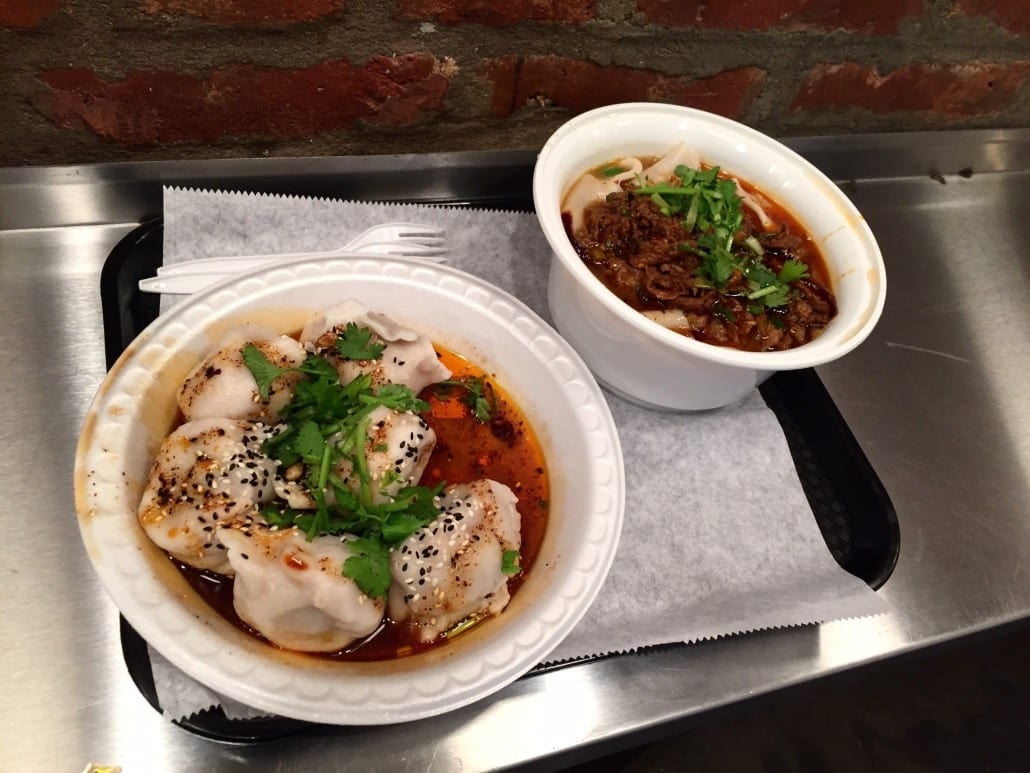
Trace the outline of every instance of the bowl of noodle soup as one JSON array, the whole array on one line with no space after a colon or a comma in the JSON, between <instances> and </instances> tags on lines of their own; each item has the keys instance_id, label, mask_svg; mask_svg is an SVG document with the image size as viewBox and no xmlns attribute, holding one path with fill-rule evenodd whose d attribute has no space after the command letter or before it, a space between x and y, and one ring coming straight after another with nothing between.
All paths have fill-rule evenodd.
<instances>
[{"instance_id":1,"label":"bowl of noodle soup","mask_svg":"<svg viewBox=\"0 0 1030 773\"><path fill-rule=\"evenodd\" d=\"M782 144L737 122L698 110L666 104L630 103L600 108L572 118L552 135L537 158L533 186L537 217L553 252L547 297L557 328L582 356L600 382L614 392L646 407L684 411L716 408L741 400L776 371L818 366L844 356L868 337L882 313L886 290L885 269L877 242L861 214L840 190L814 166ZM820 269L789 256L792 265L762 263L776 252L785 227L780 223L749 224L764 201L769 212L784 212L825 265L821 279L833 296L832 313L815 313L819 326L806 327L804 314L822 301L804 294L805 285L815 285ZM629 225L614 223L607 232L584 234L577 224L613 201L628 217L640 210L640 217ZM655 257L653 245L643 244L660 215L676 226L654 237L665 241L666 256ZM689 193L702 201L732 198L734 190L741 195L731 211L717 205L699 212ZM743 227L720 231L718 223L701 228L706 211L711 218L737 216ZM640 276L639 286L606 282L611 277ZM797 327L793 340L781 341L782 334Z\"/></svg>"}]
</instances>

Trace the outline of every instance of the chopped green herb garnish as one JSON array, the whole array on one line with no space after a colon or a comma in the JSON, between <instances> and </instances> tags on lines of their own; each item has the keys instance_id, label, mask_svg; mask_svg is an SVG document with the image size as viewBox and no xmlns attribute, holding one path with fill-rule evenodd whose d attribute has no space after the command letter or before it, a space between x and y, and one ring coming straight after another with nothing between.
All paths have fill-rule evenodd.
<instances>
[{"instance_id":1,"label":"chopped green herb garnish","mask_svg":"<svg viewBox=\"0 0 1030 773\"><path fill-rule=\"evenodd\" d=\"M344 332L337 337L336 348L340 355L350 360L376 360L381 358L386 345L372 342L373 335L372 331L365 327L359 327L355 322L349 322L346 326Z\"/></svg>"},{"instance_id":2,"label":"chopped green herb garnish","mask_svg":"<svg viewBox=\"0 0 1030 773\"><path fill-rule=\"evenodd\" d=\"M314 359L328 367L335 377L336 371L332 366L318 358L309 357L300 367L280 367L273 364L255 344L247 343L241 351L244 363L255 379L257 384L260 398L264 401L270 400L270 389L273 382L282 375L293 372L299 372L314 375L319 375L325 372L320 365L311 364Z\"/></svg>"},{"instance_id":3,"label":"chopped green herb garnish","mask_svg":"<svg viewBox=\"0 0 1030 773\"><path fill-rule=\"evenodd\" d=\"M292 443L293 449L302 460L309 463L319 462L323 456L326 445L318 425L314 421L306 420L297 427L296 435Z\"/></svg>"},{"instance_id":4,"label":"chopped green herb garnish","mask_svg":"<svg viewBox=\"0 0 1030 773\"><path fill-rule=\"evenodd\" d=\"M785 283L792 283L809 276L808 266L801 261L794 259L787 259L784 263L778 275L778 281Z\"/></svg>"},{"instance_id":5,"label":"chopped green herb garnish","mask_svg":"<svg viewBox=\"0 0 1030 773\"><path fill-rule=\"evenodd\" d=\"M242 349L242 356L245 364L255 378L261 399L266 401L270 398L269 391L271 384L288 370L274 365L267 358L255 345L249 343Z\"/></svg>"},{"instance_id":6,"label":"chopped green herb garnish","mask_svg":"<svg viewBox=\"0 0 1030 773\"><path fill-rule=\"evenodd\" d=\"M743 223L741 203L736 181L719 177L720 168L693 169L680 165L675 170L675 178L669 182L657 184L642 184L633 192L637 195L648 196L663 215L681 217L684 227L694 236L693 241L680 245L680 249L693 253L700 259L695 274L695 287L724 290L735 276L742 276L748 284L748 312L756 314L787 304L792 284L808 276L807 265L795 259L787 260L777 275L762 262L766 251L756 236L750 235L736 242ZM714 310L732 322L734 316L722 307Z\"/></svg>"},{"instance_id":7,"label":"chopped green herb garnish","mask_svg":"<svg viewBox=\"0 0 1030 773\"><path fill-rule=\"evenodd\" d=\"M519 550L508 550L503 552L502 557L502 561L501 572L507 575L513 575L518 574L521 570L519 563Z\"/></svg>"},{"instance_id":8,"label":"chopped green herb garnish","mask_svg":"<svg viewBox=\"0 0 1030 773\"><path fill-rule=\"evenodd\" d=\"M372 598L383 598L387 595L391 582L390 561L388 548L380 540L359 538L346 542L347 546L354 554L344 561L343 573L355 582L366 595Z\"/></svg>"},{"instance_id":9,"label":"chopped green herb garnish","mask_svg":"<svg viewBox=\"0 0 1030 773\"><path fill-rule=\"evenodd\" d=\"M270 525L280 528L300 528L310 540L322 534L350 534L358 538L348 541L354 554L345 562L342 571L371 597L382 598L389 588L389 549L440 515L435 501L444 487L403 486L392 498L386 493L401 477L391 469L381 479L377 497L373 497L373 487L366 456L371 442L368 435L371 413L382 406L397 411L421 412L430 408L408 386L387 383L375 391L370 374L362 374L341 386L335 366L313 354L298 368L280 368L272 364L258 348L248 344L243 351L244 361L266 399L271 383L285 372L299 372L305 377L296 384L292 400L282 409L276 433L263 443L263 450L284 468L301 463L305 469L299 481L316 504L310 511L267 506L262 513ZM345 336L337 340L337 350L344 355L370 359L376 347L360 328L348 327ZM346 485L337 470L349 463L351 481ZM371 450L387 450L388 446L376 445Z\"/></svg>"},{"instance_id":10,"label":"chopped green herb garnish","mask_svg":"<svg viewBox=\"0 0 1030 773\"><path fill-rule=\"evenodd\" d=\"M397 543L406 539L413 533L424 525L420 519L406 512L390 513L384 520L382 528L383 539L389 543Z\"/></svg>"},{"instance_id":11,"label":"chopped green herb garnish","mask_svg":"<svg viewBox=\"0 0 1030 773\"><path fill-rule=\"evenodd\" d=\"M446 380L437 383L436 388L445 390L456 387L466 390L465 403L472 411L477 421L484 423L491 419L494 411L494 401L492 389L483 377L466 377L456 380Z\"/></svg>"},{"instance_id":12,"label":"chopped green herb garnish","mask_svg":"<svg viewBox=\"0 0 1030 773\"><path fill-rule=\"evenodd\" d=\"M606 167L600 171L603 177L612 177L626 171L623 167L616 165Z\"/></svg>"}]
</instances>

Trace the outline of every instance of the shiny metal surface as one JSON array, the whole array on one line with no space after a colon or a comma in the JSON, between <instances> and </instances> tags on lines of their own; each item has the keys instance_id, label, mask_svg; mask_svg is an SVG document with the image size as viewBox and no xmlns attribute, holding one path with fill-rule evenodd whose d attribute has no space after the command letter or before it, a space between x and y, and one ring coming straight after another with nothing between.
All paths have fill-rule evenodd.
<instances>
[{"instance_id":1,"label":"shiny metal surface","mask_svg":"<svg viewBox=\"0 0 1030 773\"><path fill-rule=\"evenodd\" d=\"M74 522L70 475L78 427L105 369L97 278L107 252L139 217L160 211L159 180L263 182L272 189L340 194L346 189L334 173L374 174L383 159L248 161L0 171L0 347L4 398L0 403L0 480L4 485L3 617L0 638L8 673L0 699L0 744L6 765L29 771L80 770L89 762L123 765L126 770L478 770L543 759L552 766L591 745L643 740L710 708L1030 615L1030 521L1026 516L1030 490L1030 259L1030 132L997 131L799 140L791 143L841 182L866 216L886 253L890 288L886 311L877 332L853 355L819 372L894 500L903 534L899 567L881 592L893 606L887 616L735 638L638 657L616 658L523 679L492 698L449 715L399 727L363 729L318 728L298 736L251 747L214 743L179 730L153 712L130 681L122 661L115 612L92 573ZM402 160L415 166L454 169L498 158L466 154ZM445 175L438 191L422 191L422 197L447 198ZM929 178L931 168L945 174L946 185Z\"/></svg>"}]
</instances>

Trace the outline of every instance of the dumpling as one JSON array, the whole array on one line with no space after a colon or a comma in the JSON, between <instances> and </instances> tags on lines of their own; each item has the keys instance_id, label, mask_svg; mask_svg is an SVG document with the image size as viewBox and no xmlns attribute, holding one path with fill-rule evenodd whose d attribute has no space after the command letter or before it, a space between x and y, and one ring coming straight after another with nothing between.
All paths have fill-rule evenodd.
<instances>
[{"instance_id":1,"label":"dumpling","mask_svg":"<svg viewBox=\"0 0 1030 773\"><path fill-rule=\"evenodd\" d=\"M391 552L392 583L389 596L389 617L398 622L408 621L417 628L420 640L431 641L439 634L472 615L490 615L500 613L510 601L506 575L502 570L503 553L521 548L521 524L514 493L505 485L492 480L484 479L448 487L440 499L441 514L432 522L414 533Z\"/></svg>"},{"instance_id":2,"label":"dumpling","mask_svg":"<svg viewBox=\"0 0 1030 773\"><path fill-rule=\"evenodd\" d=\"M361 374L370 373L375 387L388 383L401 384L407 386L417 393L429 385L450 378L451 372L439 362L431 342L427 337L399 324L384 314L370 311L352 298L310 319L301 333L300 340L317 354L332 362L339 373L341 383L346 384ZM376 360L352 360L340 356L335 347L336 338L351 322L372 331L378 342L385 344L381 358Z\"/></svg>"},{"instance_id":3,"label":"dumpling","mask_svg":"<svg viewBox=\"0 0 1030 773\"><path fill-rule=\"evenodd\" d=\"M370 413L364 455L370 479L370 492L374 503L390 502L405 486L417 485L429 461L436 442L436 434L421 417L414 413L394 411L381 405ZM274 479L275 493L294 509L314 509L318 505L308 491L302 476L302 465L298 464L281 471ZM335 471L346 485L356 493L360 491L360 480L350 460L344 459L337 466Z\"/></svg>"},{"instance_id":4,"label":"dumpling","mask_svg":"<svg viewBox=\"0 0 1030 773\"><path fill-rule=\"evenodd\" d=\"M156 456L138 511L139 522L151 540L176 558L192 566L225 574L232 573L221 538L225 525L251 520L256 507L274 498L273 482L275 463L261 452L260 446L272 431L263 425L228 419L206 419L183 424L164 440Z\"/></svg>"},{"instance_id":5,"label":"dumpling","mask_svg":"<svg viewBox=\"0 0 1030 773\"><path fill-rule=\"evenodd\" d=\"M242 350L249 343L258 348L270 362L279 367L297 367L306 359L306 351L295 339L252 325L247 325L228 331L219 343L217 350L192 371L181 387L178 395L179 407L187 421L209 418L226 418L274 421L292 397L293 388L302 376L298 373L283 374L271 384L269 401L261 401L255 379L243 361Z\"/></svg>"},{"instance_id":6,"label":"dumpling","mask_svg":"<svg viewBox=\"0 0 1030 773\"><path fill-rule=\"evenodd\" d=\"M277 646L295 650L313 652L335 652L372 633L380 626L384 613L384 601L366 596L353 581L342 574L343 564L352 554L344 538L323 535L309 542L300 530L292 528L283 531L226 529L223 538L235 574L234 591L234 608L241 618Z\"/></svg>"},{"instance_id":7,"label":"dumpling","mask_svg":"<svg viewBox=\"0 0 1030 773\"><path fill-rule=\"evenodd\" d=\"M414 413L393 411L381 405L371 412L365 451L367 465L370 475L373 501L377 503L389 501L404 487L418 484L435 446L436 435L423 418ZM337 469L345 484L355 491L359 490L359 482L350 462L345 460Z\"/></svg>"}]
</instances>

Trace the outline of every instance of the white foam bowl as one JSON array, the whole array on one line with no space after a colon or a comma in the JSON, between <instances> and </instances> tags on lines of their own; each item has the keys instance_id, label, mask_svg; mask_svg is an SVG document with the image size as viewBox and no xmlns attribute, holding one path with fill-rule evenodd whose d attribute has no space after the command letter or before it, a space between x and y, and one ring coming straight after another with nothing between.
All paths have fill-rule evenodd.
<instances>
[{"instance_id":1,"label":"white foam bowl","mask_svg":"<svg viewBox=\"0 0 1030 773\"><path fill-rule=\"evenodd\" d=\"M82 540L106 589L128 622L157 650L186 674L228 697L274 714L322 723L366 725L408 721L455 709L500 689L544 659L580 619L602 585L618 544L624 506L624 471L619 441L605 398L576 352L523 303L481 280L454 269L401 259L321 258L258 269L205 290L159 318L130 345L105 379L87 415L77 449L75 473L76 505ZM397 319L486 368L515 399L538 436L547 462L551 487L549 524L538 557L506 611L443 647L403 659L379 663L333 662L278 650L241 632L206 605L139 528L136 511L155 451L172 427L178 385L228 327L250 321L289 333L300 329L307 317L350 296Z\"/></svg>"},{"instance_id":2,"label":"white foam bowl","mask_svg":"<svg viewBox=\"0 0 1030 773\"><path fill-rule=\"evenodd\" d=\"M630 103L596 109L568 121L551 136L537 158L533 182L534 202L539 221L553 251L548 288L549 305L558 330L575 347L602 384L626 398L649 407L686 411L717 408L740 400L776 371L798 369L827 363L849 353L867 337L882 314L887 282L881 252L862 215L839 189L815 167L782 144L737 122L695 109L664 104ZM560 208L565 193L581 174L600 164L626 155L655 156L663 154L680 140L698 151L703 161L747 181L788 209L812 235L826 258L839 312L817 339L794 349L772 352L749 352L707 344L662 327L621 301L593 275L575 251L564 230Z\"/></svg>"}]
</instances>

